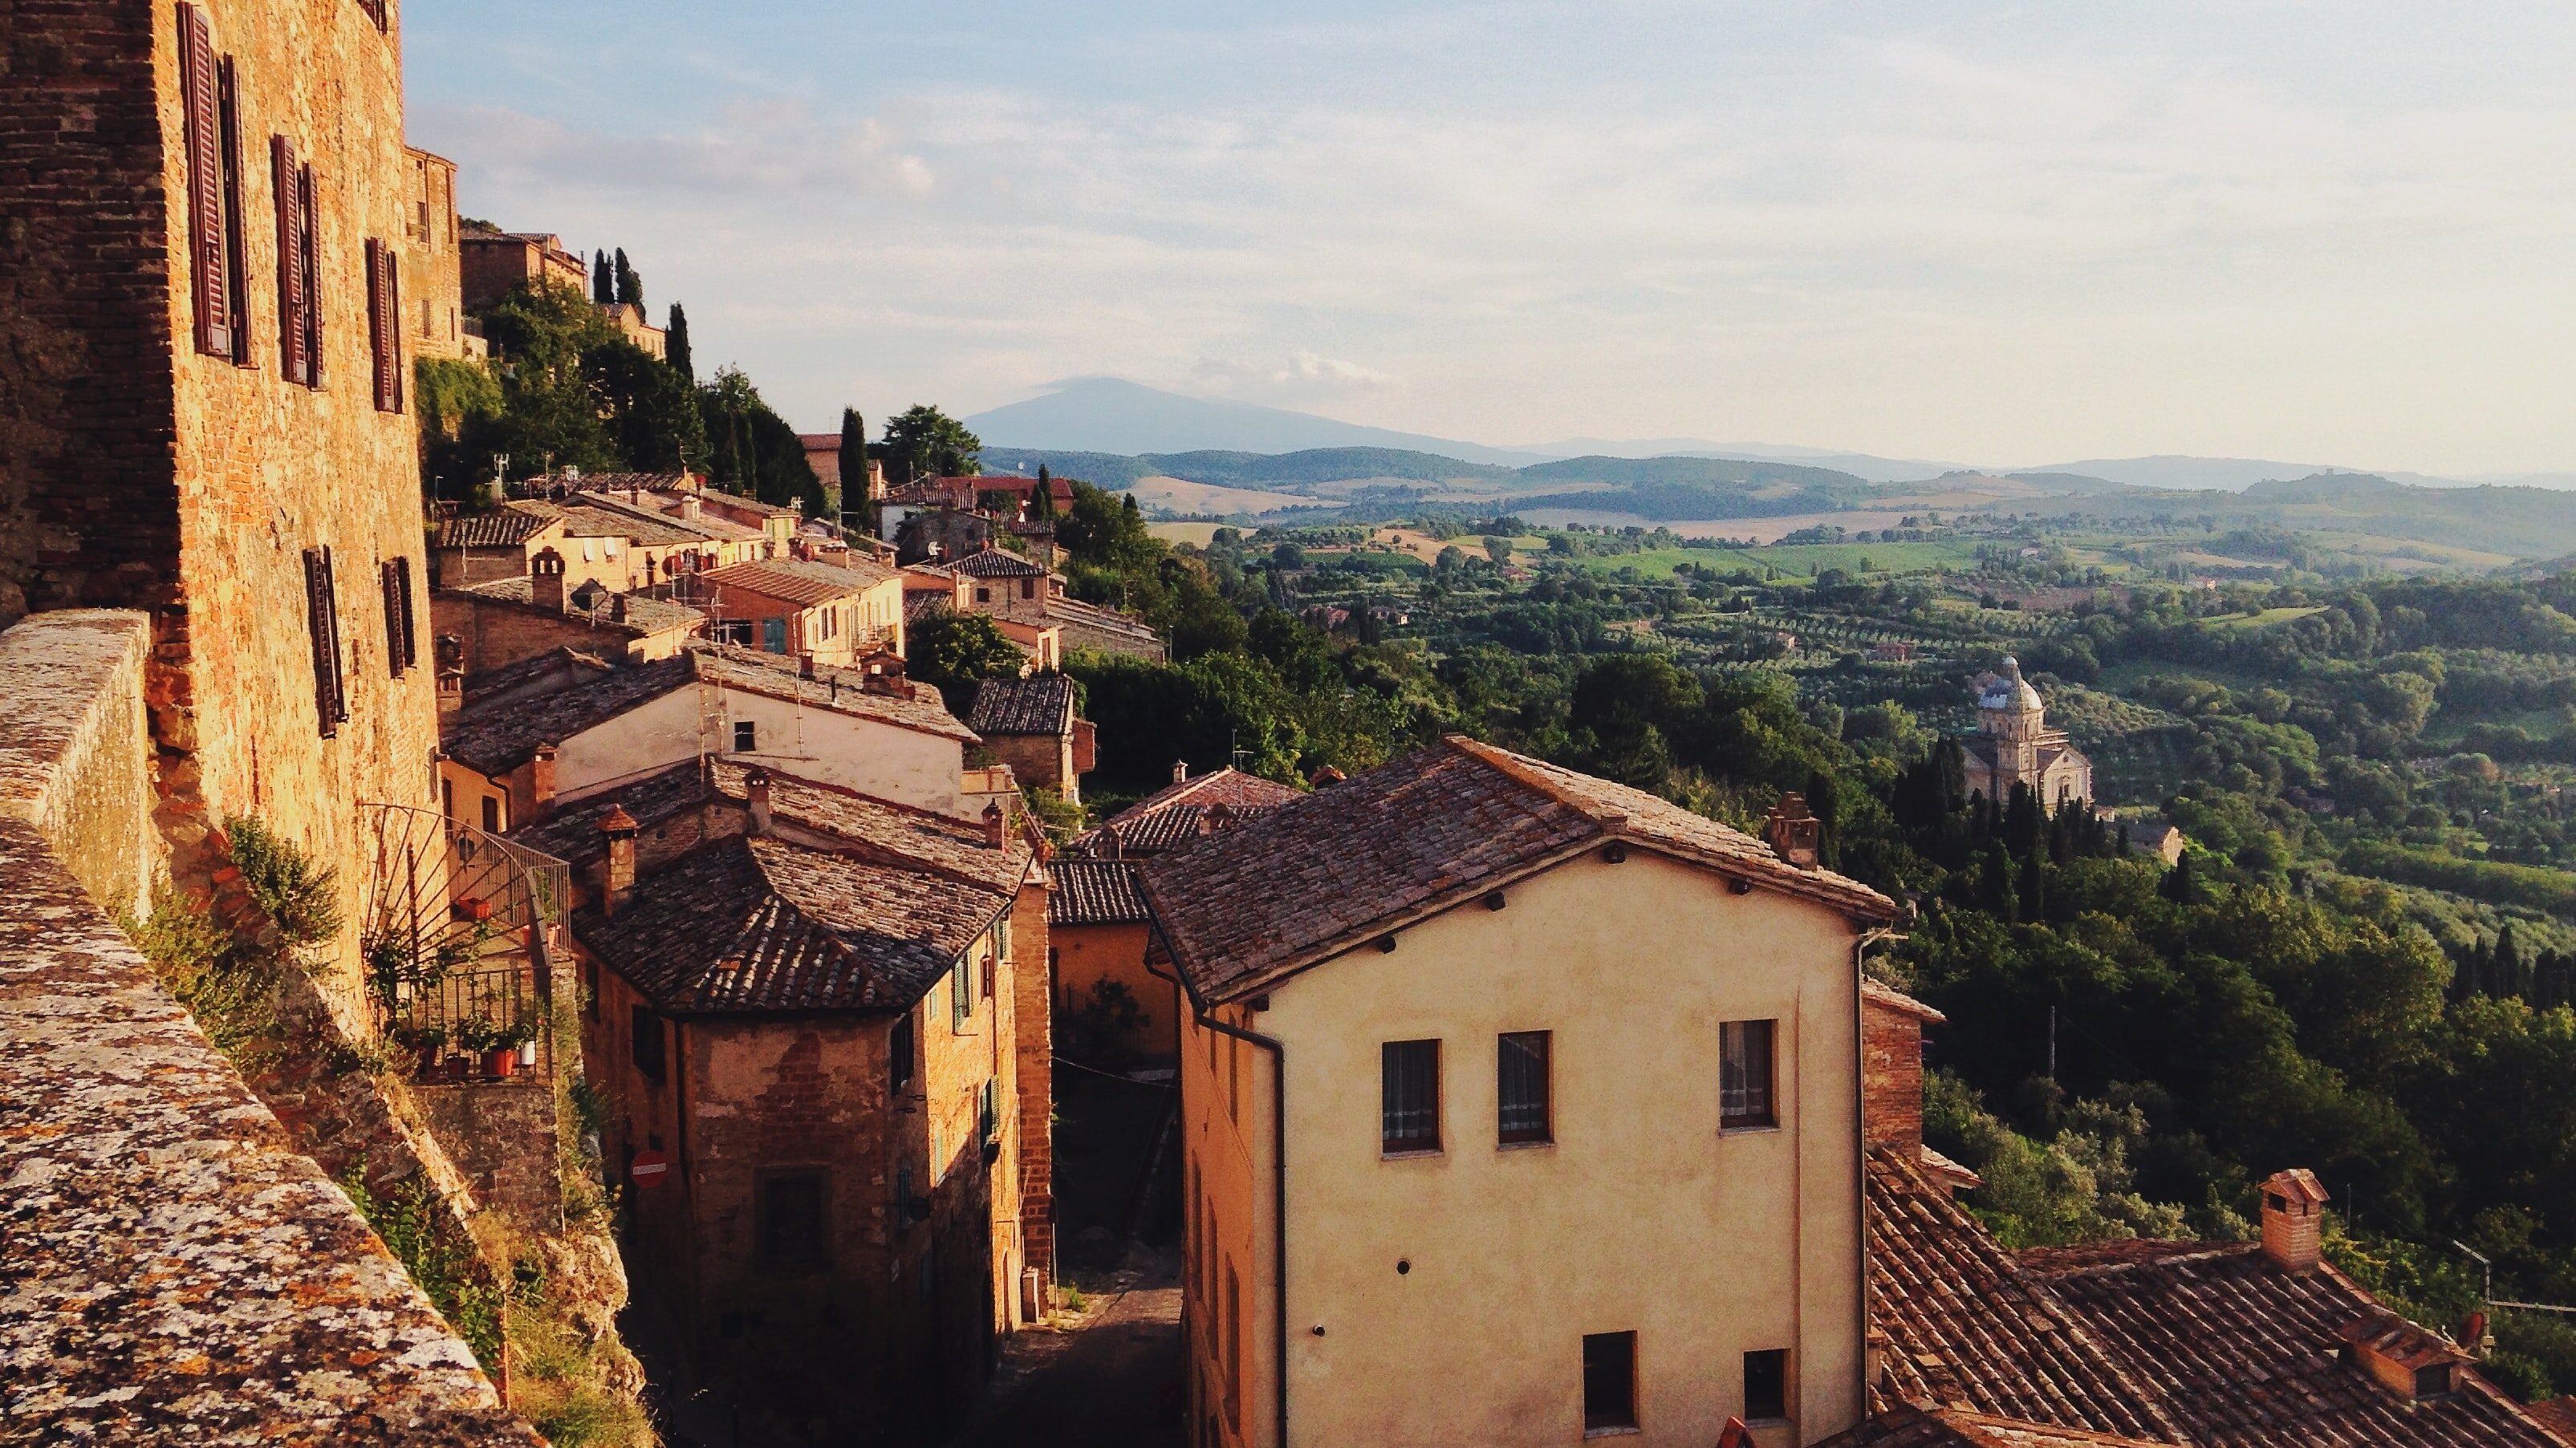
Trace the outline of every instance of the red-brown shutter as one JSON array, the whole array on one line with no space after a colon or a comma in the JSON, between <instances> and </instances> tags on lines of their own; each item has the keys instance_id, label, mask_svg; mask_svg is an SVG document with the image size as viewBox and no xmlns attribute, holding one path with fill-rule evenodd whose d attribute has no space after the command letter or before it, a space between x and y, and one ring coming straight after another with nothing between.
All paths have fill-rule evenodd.
<instances>
[{"instance_id":1,"label":"red-brown shutter","mask_svg":"<svg viewBox=\"0 0 2576 1448\"><path fill-rule=\"evenodd\" d=\"M399 317L392 249L372 237L366 242L371 344L374 375L375 406L379 411L398 412L402 409L399 357Z\"/></svg>"},{"instance_id":2,"label":"red-brown shutter","mask_svg":"<svg viewBox=\"0 0 2576 1448\"><path fill-rule=\"evenodd\" d=\"M360 8L380 31L388 30L388 7L387 0L359 0Z\"/></svg>"},{"instance_id":3,"label":"red-brown shutter","mask_svg":"<svg viewBox=\"0 0 2576 1448\"><path fill-rule=\"evenodd\" d=\"M200 353L230 357L234 352L228 291L229 249L225 235L222 189L222 124L217 62L204 12L194 4L177 5L181 89L183 102L191 245L191 286L195 344Z\"/></svg>"},{"instance_id":4,"label":"red-brown shutter","mask_svg":"<svg viewBox=\"0 0 2576 1448\"><path fill-rule=\"evenodd\" d=\"M390 385L390 411L398 413L405 411L407 395L407 378L402 346L402 317L399 272L399 251L387 245L382 252L385 277L387 357L386 361Z\"/></svg>"},{"instance_id":5,"label":"red-brown shutter","mask_svg":"<svg viewBox=\"0 0 2576 1448\"><path fill-rule=\"evenodd\" d=\"M382 575L390 673L399 678L416 662L416 636L414 624L412 584L408 557L398 557L383 564Z\"/></svg>"},{"instance_id":6,"label":"red-brown shutter","mask_svg":"<svg viewBox=\"0 0 2576 1448\"><path fill-rule=\"evenodd\" d=\"M224 56L218 63L218 86L222 173L221 195L225 244L225 294L228 304L229 355L238 367L251 367L253 363L248 312L248 298L241 113L234 57Z\"/></svg>"},{"instance_id":7,"label":"red-brown shutter","mask_svg":"<svg viewBox=\"0 0 2576 1448\"><path fill-rule=\"evenodd\" d=\"M301 165L297 182L297 208L305 333L303 347L309 373L309 386L319 390L326 382L324 338L324 297L321 274L316 181L311 163Z\"/></svg>"},{"instance_id":8,"label":"red-brown shutter","mask_svg":"<svg viewBox=\"0 0 2576 1448\"><path fill-rule=\"evenodd\" d=\"M349 718L341 668L331 550L325 547L304 550L304 558L308 598L308 617L315 682L317 716L321 737L335 737L338 724Z\"/></svg>"},{"instance_id":9,"label":"red-brown shutter","mask_svg":"<svg viewBox=\"0 0 2576 1448\"><path fill-rule=\"evenodd\" d=\"M281 135L272 137L272 168L276 212L280 339L282 375L292 384L311 385L305 287L305 252L301 230L303 203L301 176L292 141Z\"/></svg>"}]
</instances>

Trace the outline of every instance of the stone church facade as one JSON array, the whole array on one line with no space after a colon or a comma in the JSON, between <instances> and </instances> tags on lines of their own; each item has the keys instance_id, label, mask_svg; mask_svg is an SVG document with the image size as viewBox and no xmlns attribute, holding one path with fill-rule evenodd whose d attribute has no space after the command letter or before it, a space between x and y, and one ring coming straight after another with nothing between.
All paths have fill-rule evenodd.
<instances>
[{"instance_id":1,"label":"stone church facade","mask_svg":"<svg viewBox=\"0 0 2576 1448\"><path fill-rule=\"evenodd\" d=\"M2046 727L2044 704L2035 688L2023 679L2017 660L2007 657L2001 673L1990 678L1979 691L1977 731L1963 741L1967 788L1992 800L2007 800L2015 784L2025 786L2051 811L2073 801L2094 799L2092 764L2063 731Z\"/></svg>"}]
</instances>

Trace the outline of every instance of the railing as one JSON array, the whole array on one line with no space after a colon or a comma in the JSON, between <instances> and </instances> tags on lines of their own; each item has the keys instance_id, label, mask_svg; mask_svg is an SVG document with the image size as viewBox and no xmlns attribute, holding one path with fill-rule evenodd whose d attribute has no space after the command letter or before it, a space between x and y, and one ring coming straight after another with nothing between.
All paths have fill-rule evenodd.
<instances>
[{"instance_id":1,"label":"railing","mask_svg":"<svg viewBox=\"0 0 2576 1448\"><path fill-rule=\"evenodd\" d=\"M552 1069L552 933L570 899L570 869L564 862L422 808L363 802L359 807L370 865L362 907L362 941L378 1029L425 1081L549 1077Z\"/></svg>"}]
</instances>

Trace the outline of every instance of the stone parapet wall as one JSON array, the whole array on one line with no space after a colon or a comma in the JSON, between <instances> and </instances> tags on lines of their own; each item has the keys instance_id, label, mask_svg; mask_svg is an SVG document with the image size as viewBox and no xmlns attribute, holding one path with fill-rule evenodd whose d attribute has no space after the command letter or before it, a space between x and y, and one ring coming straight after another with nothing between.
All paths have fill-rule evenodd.
<instances>
[{"instance_id":1,"label":"stone parapet wall","mask_svg":"<svg viewBox=\"0 0 2576 1448\"><path fill-rule=\"evenodd\" d=\"M168 869L152 821L154 797L148 766L150 745L143 706L144 676L150 652L151 619L139 611L81 610L38 615L0 634L0 813L24 820L55 845L65 866L103 909L145 915L153 887Z\"/></svg>"},{"instance_id":2,"label":"stone parapet wall","mask_svg":"<svg viewBox=\"0 0 2576 1448\"><path fill-rule=\"evenodd\" d=\"M0 637L0 945L0 1218L9 1224L0 1262L0 1443L82 1441L538 1444L538 1436L507 1411L472 1355L355 1209L179 1006L83 883L94 876L123 897L154 872L139 684L147 622L140 615L81 612L32 618Z\"/></svg>"}]
</instances>

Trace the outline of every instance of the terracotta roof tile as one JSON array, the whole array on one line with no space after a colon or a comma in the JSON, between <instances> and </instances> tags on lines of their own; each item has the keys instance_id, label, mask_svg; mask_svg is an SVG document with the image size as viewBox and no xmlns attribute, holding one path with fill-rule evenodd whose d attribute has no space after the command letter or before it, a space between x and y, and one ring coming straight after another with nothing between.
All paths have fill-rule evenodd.
<instances>
[{"instance_id":1,"label":"terracotta roof tile","mask_svg":"<svg viewBox=\"0 0 2576 1448\"><path fill-rule=\"evenodd\" d=\"M1137 883L1138 864L1130 861L1060 858L1048 867L1055 888L1048 899L1051 925L1074 926L1144 923L1151 917Z\"/></svg>"},{"instance_id":2,"label":"terracotta roof tile","mask_svg":"<svg viewBox=\"0 0 2576 1448\"><path fill-rule=\"evenodd\" d=\"M566 608L562 616L593 628L634 638L673 629L693 630L704 622L705 614L685 605L630 592L625 595L625 618L617 619L616 595L609 595L596 609ZM451 590L483 600L535 609L533 581L524 574Z\"/></svg>"},{"instance_id":3,"label":"terracotta roof tile","mask_svg":"<svg viewBox=\"0 0 2576 1448\"><path fill-rule=\"evenodd\" d=\"M1041 675L1028 678L992 678L979 683L967 726L980 736L1013 735L1060 736L1071 732L1075 713L1075 684L1063 675Z\"/></svg>"},{"instance_id":4,"label":"terracotta roof tile","mask_svg":"<svg viewBox=\"0 0 2576 1448\"><path fill-rule=\"evenodd\" d=\"M1141 878L1166 944L1195 989L1211 999L1229 998L1424 914L1447 908L1520 873L1615 838L1877 920L1892 916L1892 901L1830 871L1794 869L1748 836L1655 797L1452 735L1441 744L1287 803L1270 814L1148 861Z\"/></svg>"},{"instance_id":5,"label":"terracotta roof tile","mask_svg":"<svg viewBox=\"0 0 2576 1448\"><path fill-rule=\"evenodd\" d=\"M1299 797L1304 791L1229 767L1204 773L1164 788L1122 811L1077 838L1074 847L1088 854L1142 856L1200 836L1200 815L1206 807L1224 803L1240 822Z\"/></svg>"},{"instance_id":6,"label":"terracotta roof tile","mask_svg":"<svg viewBox=\"0 0 2576 1448\"><path fill-rule=\"evenodd\" d=\"M975 578L1034 578L1047 576L1048 570L1033 561L1003 549L987 549L956 560L951 566L956 573Z\"/></svg>"},{"instance_id":7,"label":"terracotta roof tile","mask_svg":"<svg viewBox=\"0 0 2576 1448\"><path fill-rule=\"evenodd\" d=\"M492 511L457 515L441 522L433 547L442 548L519 547L551 528L559 519L546 510L517 504L506 504Z\"/></svg>"},{"instance_id":8,"label":"terracotta roof tile","mask_svg":"<svg viewBox=\"0 0 2576 1448\"><path fill-rule=\"evenodd\" d=\"M750 561L683 577L694 598L703 598L707 588L733 588L805 608L859 595L895 576L894 571L866 559L852 558L846 566L796 559L777 559Z\"/></svg>"},{"instance_id":9,"label":"terracotta roof tile","mask_svg":"<svg viewBox=\"0 0 2576 1448\"><path fill-rule=\"evenodd\" d=\"M2162 1448L2153 1441L2038 1424L1950 1409L1923 1410L1901 1406L1824 1441L1816 1448Z\"/></svg>"},{"instance_id":10,"label":"terracotta roof tile","mask_svg":"<svg viewBox=\"0 0 2576 1448\"><path fill-rule=\"evenodd\" d=\"M960 884L948 876L898 868L768 837L734 837L699 847L638 884L633 901L610 917L591 907L572 914L574 934L666 1013L681 1015L906 1009L930 988L1011 903L1011 895Z\"/></svg>"}]
</instances>

